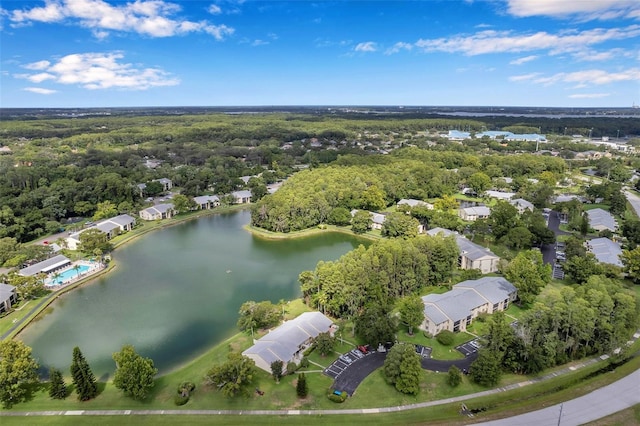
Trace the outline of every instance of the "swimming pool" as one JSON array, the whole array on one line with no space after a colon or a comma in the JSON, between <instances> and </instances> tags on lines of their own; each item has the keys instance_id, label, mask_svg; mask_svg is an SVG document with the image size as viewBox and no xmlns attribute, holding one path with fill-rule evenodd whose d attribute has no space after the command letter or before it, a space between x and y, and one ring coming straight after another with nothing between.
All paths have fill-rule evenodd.
<instances>
[{"instance_id":1,"label":"swimming pool","mask_svg":"<svg viewBox=\"0 0 640 426\"><path fill-rule=\"evenodd\" d=\"M53 286L65 284L80 275L88 271L90 268L88 265L78 264L76 268L69 269L64 271L60 273L54 278L50 278L46 284L48 286Z\"/></svg>"}]
</instances>

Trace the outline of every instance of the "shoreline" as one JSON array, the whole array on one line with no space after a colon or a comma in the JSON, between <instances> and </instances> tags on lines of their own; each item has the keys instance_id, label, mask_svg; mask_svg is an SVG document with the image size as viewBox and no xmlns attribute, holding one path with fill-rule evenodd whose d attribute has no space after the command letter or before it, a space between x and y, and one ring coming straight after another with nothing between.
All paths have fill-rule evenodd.
<instances>
[{"instance_id":1,"label":"shoreline","mask_svg":"<svg viewBox=\"0 0 640 426\"><path fill-rule=\"evenodd\" d=\"M53 292L39 304L26 316L14 326L7 331L1 340L7 340L16 338L34 321L55 301L61 296L79 287L91 284L98 278L103 276L117 267L117 263L112 259L107 267L96 273L83 278L72 284ZM221 207L205 210L199 210L183 216L176 216L164 221L149 221L150 226L142 229L138 232L132 231L122 234L123 238L113 243L113 251L120 247L152 232L200 218L213 215L239 211L247 209L250 205L244 204Z\"/></svg>"},{"instance_id":2,"label":"shoreline","mask_svg":"<svg viewBox=\"0 0 640 426\"><path fill-rule=\"evenodd\" d=\"M353 236L353 237L366 239L372 242L383 238L369 233L357 234L345 227L340 227L333 225L324 225L326 228L321 228L317 227L313 228L308 228L304 230L287 233L283 233L270 231L248 224L243 227L246 231L259 238L270 240L281 240L301 238L332 232L340 233Z\"/></svg>"}]
</instances>

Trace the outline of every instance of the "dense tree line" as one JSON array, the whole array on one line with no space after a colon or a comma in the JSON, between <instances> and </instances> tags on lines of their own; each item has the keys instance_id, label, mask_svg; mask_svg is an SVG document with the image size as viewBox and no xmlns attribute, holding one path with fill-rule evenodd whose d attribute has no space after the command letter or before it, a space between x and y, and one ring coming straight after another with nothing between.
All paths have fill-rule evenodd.
<instances>
[{"instance_id":1,"label":"dense tree line","mask_svg":"<svg viewBox=\"0 0 640 426\"><path fill-rule=\"evenodd\" d=\"M453 194L470 179L478 176L479 170L486 170L493 176L540 176L546 173L559 176L564 170L564 160L556 158L535 156L479 156L468 154L442 153L414 148L399 149L390 156L349 156L341 157L329 166L301 172L290 178L279 191L263 198L252 208L252 225L278 232L290 232L308 228L324 223L343 224L344 210L360 209L373 211L383 209L402 198L430 199ZM536 186L529 185L525 188L533 197L537 204L546 205L554 190L546 184Z\"/></svg>"},{"instance_id":2,"label":"dense tree line","mask_svg":"<svg viewBox=\"0 0 640 426\"><path fill-rule=\"evenodd\" d=\"M619 281L597 275L589 278L585 284L575 287L566 286L559 290L552 290L537 300L531 309L524 314L516 327L509 326L504 313L494 313L489 320L489 329L478 359L471 367L472 378L479 383L493 386L499 379L502 370L522 374L535 374L545 369L587 356L607 353L618 347L622 347L636 328L639 315L639 305L633 293L623 288Z\"/></svg>"},{"instance_id":3,"label":"dense tree line","mask_svg":"<svg viewBox=\"0 0 640 426\"><path fill-rule=\"evenodd\" d=\"M416 292L425 286L442 284L449 281L453 270L457 264L458 248L453 237L446 238L423 236L418 238L403 240L381 240L366 248L362 246L344 255L335 262L319 262L314 271L306 271L300 274L301 289L306 302L311 306L336 317L354 317L360 314L365 306L369 304L386 307L392 306L396 299Z\"/></svg>"}]
</instances>

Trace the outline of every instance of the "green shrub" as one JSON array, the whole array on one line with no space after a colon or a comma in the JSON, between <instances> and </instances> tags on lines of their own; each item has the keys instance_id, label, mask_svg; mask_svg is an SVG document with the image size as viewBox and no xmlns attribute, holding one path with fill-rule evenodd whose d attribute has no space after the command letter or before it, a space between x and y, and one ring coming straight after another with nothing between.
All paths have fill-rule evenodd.
<instances>
[{"instance_id":1,"label":"green shrub","mask_svg":"<svg viewBox=\"0 0 640 426\"><path fill-rule=\"evenodd\" d=\"M305 356L306 357L303 357L300 363L299 368L308 368L310 364L310 363L309 359Z\"/></svg>"},{"instance_id":2,"label":"green shrub","mask_svg":"<svg viewBox=\"0 0 640 426\"><path fill-rule=\"evenodd\" d=\"M288 362L286 368L286 374L291 375L289 374L294 374L299 367L295 362Z\"/></svg>"},{"instance_id":3,"label":"green shrub","mask_svg":"<svg viewBox=\"0 0 640 426\"><path fill-rule=\"evenodd\" d=\"M455 334L452 332L448 330L442 330L436 337L437 341L441 344L445 346L449 346L454 342Z\"/></svg>"},{"instance_id":4,"label":"green shrub","mask_svg":"<svg viewBox=\"0 0 640 426\"><path fill-rule=\"evenodd\" d=\"M427 331L423 331L423 336L429 339L433 338L433 335Z\"/></svg>"},{"instance_id":5,"label":"green shrub","mask_svg":"<svg viewBox=\"0 0 640 426\"><path fill-rule=\"evenodd\" d=\"M310 347L306 349L303 353L303 356L306 357L310 355L315 349L315 345L311 345Z\"/></svg>"},{"instance_id":6,"label":"green shrub","mask_svg":"<svg viewBox=\"0 0 640 426\"><path fill-rule=\"evenodd\" d=\"M192 382L184 381L186 382L182 382L178 388L178 392L182 394L185 391L189 394L195 390L196 385Z\"/></svg>"},{"instance_id":7,"label":"green shrub","mask_svg":"<svg viewBox=\"0 0 640 426\"><path fill-rule=\"evenodd\" d=\"M337 395L330 390L330 392L328 395L328 399L334 402L338 403L342 403L347 399L348 395L347 393L343 391L338 395Z\"/></svg>"},{"instance_id":8,"label":"green shrub","mask_svg":"<svg viewBox=\"0 0 640 426\"><path fill-rule=\"evenodd\" d=\"M189 400L189 396L184 396L180 394L179 394L174 397L174 402L177 406L181 406L186 404Z\"/></svg>"},{"instance_id":9,"label":"green shrub","mask_svg":"<svg viewBox=\"0 0 640 426\"><path fill-rule=\"evenodd\" d=\"M177 389L177 394L174 399L175 404L179 406L186 404L189 401L191 392L193 392L196 386L193 382L185 381L180 384Z\"/></svg>"}]
</instances>

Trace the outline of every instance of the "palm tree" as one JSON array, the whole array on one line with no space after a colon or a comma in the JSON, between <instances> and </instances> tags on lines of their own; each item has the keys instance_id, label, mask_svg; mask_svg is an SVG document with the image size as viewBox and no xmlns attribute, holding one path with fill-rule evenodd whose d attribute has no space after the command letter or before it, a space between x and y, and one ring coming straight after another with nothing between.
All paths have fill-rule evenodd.
<instances>
[{"instance_id":1,"label":"palm tree","mask_svg":"<svg viewBox=\"0 0 640 426\"><path fill-rule=\"evenodd\" d=\"M53 280L55 284L60 284L60 282L58 281L61 276L62 275L58 272L54 272L52 276Z\"/></svg>"},{"instance_id":2,"label":"palm tree","mask_svg":"<svg viewBox=\"0 0 640 426\"><path fill-rule=\"evenodd\" d=\"M79 264L75 264L73 268L76 273L76 278L80 277L79 276L80 265Z\"/></svg>"}]
</instances>

